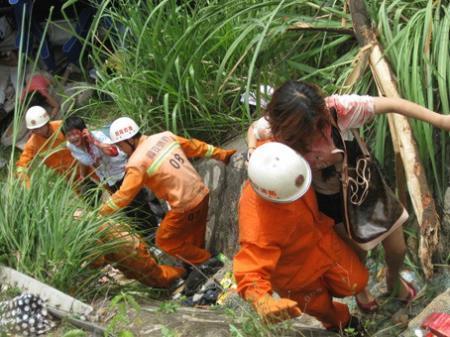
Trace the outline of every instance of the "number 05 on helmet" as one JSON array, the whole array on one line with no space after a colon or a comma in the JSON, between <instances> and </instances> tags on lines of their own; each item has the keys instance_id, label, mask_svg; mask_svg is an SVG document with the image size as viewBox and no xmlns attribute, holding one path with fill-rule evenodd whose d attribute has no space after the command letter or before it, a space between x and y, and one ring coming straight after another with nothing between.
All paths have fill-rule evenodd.
<instances>
[{"instance_id":1,"label":"number 05 on helmet","mask_svg":"<svg viewBox=\"0 0 450 337\"><path fill-rule=\"evenodd\" d=\"M286 145L276 142L269 142L257 148L253 153L250 159L248 167L248 174L250 182L256 193L266 200L279 203L288 203L299 199L307 192L311 184L311 170L306 160L298 153Z\"/></svg>"}]
</instances>

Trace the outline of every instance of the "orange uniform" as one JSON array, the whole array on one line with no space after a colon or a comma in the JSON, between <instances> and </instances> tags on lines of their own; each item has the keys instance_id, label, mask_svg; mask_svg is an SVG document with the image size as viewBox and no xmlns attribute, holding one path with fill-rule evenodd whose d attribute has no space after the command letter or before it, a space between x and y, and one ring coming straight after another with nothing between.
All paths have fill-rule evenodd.
<instances>
[{"instance_id":1,"label":"orange uniform","mask_svg":"<svg viewBox=\"0 0 450 337\"><path fill-rule=\"evenodd\" d=\"M341 241L332 228L334 223L331 219L319 212L314 192L311 188L303 197L291 203L274 203L263 199L257 195L248 182L242 192L239 209L240 250L234 258L234 273L238 286L238 292L246 299L251 301L260 313L259 304L275 290L291 308L294 300L301 310L316 317L328 328L345 326L351 318L346 304L331 301L333 296L340 297L353 295L364 289L368 279L368 273L354 252ZM276 303L270 298L270 302Z\"/></svg>"},{"instance_id":2,"label":"orange uniform","mask_svg":"<svg viewBox=\"0 0 450 337\"><path fill-rule=\"evenodd\" d=\"M104 262L113 263L129 278L135 279L148 286L153 287L167 288L171 286L175 280L181 277L185 273L184 269L165 265L159 265L153 257L148 251L148 246L136 235L132 235L130 231L122 225L118 224L113 225L107 224L100 229L104 232L104 242L120 240L121 244L101 259L95 261L95 266L101 266Z\"/></svg>"},{"instance_id":3,"label":"orange uniform","mask_svg":"<svg viewBox=\"0 0 450 337\"><path fill-rule=\"evenodd\" d=\"M196 171L187 158L206 157L212 157L227 163L234 150L224 150L194 139L189 140L167 131L149 136L141 136L137 147L129 159L126 169L124 180L120 188L101 209L101 214L109 214L129 204L141 188L148 187L159 198L167 201L171 209L164 218L156 234L156 244L168 253L182 258L194 264L201 264L210 257L210 253L203 249L208 207L209 191Z\"/></svg>"},{"instance_id":4,"label":"orange uniform","mask_svg":"<svg viewBox=\"0 0 450 337\"><path fill-rule=\"evenodd\" d=\"M60 129L63 121L53 121L48 123L51 131L51 135L48 139L36 134L32 134L26 143L23 151L19 159L16 164L17 168L17 173L26 179L28 179L28 169L32 161L39 156L46 166L53 169L59 173L64 174L70 173L76 162L67 148L65 138Z\"/></svg>"}]
</instances>

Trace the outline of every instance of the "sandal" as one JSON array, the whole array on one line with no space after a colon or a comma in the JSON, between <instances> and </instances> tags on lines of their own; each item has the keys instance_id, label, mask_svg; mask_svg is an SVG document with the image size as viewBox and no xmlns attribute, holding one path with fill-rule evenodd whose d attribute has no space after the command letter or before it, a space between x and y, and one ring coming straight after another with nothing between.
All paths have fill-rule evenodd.
<instances>
[{"instance_id":1,"label":"sandal","mask_svg":"<svg viewBox=\"0 0 450 337\"><path fill-rule=\"evenodd\" d=\"M408 304L414 300L417 294L417 291L413 284L410 282L409 282L402 277L400 275L400 281L406 288L408 292L408 296L404 299L399 299L399 301L406 305L407 304Z\"/></svg>"},{"instance_id":2,"label":"sandal","mask_svg":"<svg viewBox=\"0 0 450 337\"><path fill-rule=\"evenodd\" d=\"M373 313L377 311L379 309L379 305L376 299L373 300L367 303L364 303L359 300L357 296L354 296L356 303L361 312L369 314L369 313Z\"/></svg>"}]
</instances>

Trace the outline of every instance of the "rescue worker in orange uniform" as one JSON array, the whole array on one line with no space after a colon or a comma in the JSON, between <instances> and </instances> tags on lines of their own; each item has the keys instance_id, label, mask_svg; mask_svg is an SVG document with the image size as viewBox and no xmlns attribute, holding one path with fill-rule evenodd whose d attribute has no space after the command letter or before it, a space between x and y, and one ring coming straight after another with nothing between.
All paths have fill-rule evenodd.
<instances>
[{"instance_id":1,"label":"rescue worker in orange uniform","mask_svg":"<svg viewBox=\"0 0 450 337\"><path fill-rule=\"evenodd\" d=\"M138 234L132 232L131 228L126 225L118 223L107 223L99 228L102 234L100 241L104 243L114 242L114 249L103 256L99 257L89 265L94 268L100 268L108 264L112 264L122 272L127 278L137 280L145 285L152 287L169 288L174 282L185 274L185 269L166 265L159 265L155 259L149 252L149 247ZM83 216L84 210L77 210L74 214L74 218L78 220Z\"/></svg>"},{"instance_id":2,"label":"rescue worker in orange uniform","mask_svg":"<svg viewBox=\"0 0 450 337\"><path fill-rule=\"evenodd\" d=\"M337 331L350 327L360 330L359 337L364 335L357 319L351 316L347 305L333 301L333 297L341 297L353 295L364 289L368 279L368 272L356 255L337 235L333 229L333 220L319 212L314 190L310 188L311 178L311 171L307 162L296 152L284 144L273 142L269 142L255 149L249 161L248 170L249 180L242 191L239 208L240 249L234 258L234 273L240 295L251 302L259 314L266 320L271 321L299 316L303 312L310 314L322 322L325 328ZM281 298L272 297L274 290Z\"/></svg>"},{"instance_id":3,"label":"rescue worker in orange uniform","mask_svg":"<svg viewBox=\"0 0 450 337\"><path fill-rule=\"evenodd\" d=\"M190 264L197 265L207 262L211 258L211 254L204 249L209 197L209 190L187 158L210 157L227 163L236 150L224 150L195 139L190 140L176 135L168 131L149 136L141 135L138 126L131 118L122 117L112 123L110 129L110 138L129 158L125 171L125 177L119 190L111 196L101 209L101 214L110 214L128 205L142 187L148 187L158 198L168 202L170 209L161 223L156 233L156 245L166 252Z\"/></svg>"},{"instance_id":4,"label":"rescue worker in orange uniform","mask_svg":"<svg viewBox=\"0 0 450 337\"><path fill-rule=\"evenodd\" d=\"M29 185L29 179L28 170L33 160L39 157L46 166L61 174L65 174L69 175L75 167L76 163L70 152L66 147L66 141L64 136L61 131L62 121L50 121L50 117L44 108L40 106L32 106L27 110L25 118L27 127L32 133L25 145L20 157L16 164L18 177L22 179Z\"/></svg>"},{"instance_id":5,"label":"rescue worker in orange uniform","mask_svg":"<svg viewBox=\"0 0 450 337\"><path fill-rule=\"evenodd\" d=\"M128 278L135 279L147 286L151 287L168 288L173 285L175 281L182 277L185 273L184 268L166 265L159 265L153 256L149 252L149 247L137 234L131 234L131 230L124 228L123 225L117 224L115 225L107 225L102 229L104 230L106 226L105 241L114 240L112 241L120 240L121 244L113 251L107 254L103 258L105 263L112 263Z\"/></svg>"}]
</instances>

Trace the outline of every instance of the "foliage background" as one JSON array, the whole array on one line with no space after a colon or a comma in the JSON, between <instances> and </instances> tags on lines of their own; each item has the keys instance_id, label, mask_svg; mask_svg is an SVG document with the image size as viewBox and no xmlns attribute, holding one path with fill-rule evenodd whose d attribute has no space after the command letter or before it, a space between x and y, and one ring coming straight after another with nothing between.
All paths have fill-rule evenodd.
<instances>
[{"instance_id":1,"label":"foliage background","mask_svg":"<svg viewBox=\"0 0 450 337\"><path fill-rule=\"evenodd\" d=\"M343 85L354 67L359 47L353 35L322 31L290 30L291 25L300 22L322 29L351 28L351 19L344 1L294 0L212 0L182 1L104 0L92 2L99 9L84 45L83 60L96 69L97 82L79 87L79 92L93 88L98 95L86 105L68 112L85 116L92 125L104 126L123 114L135 118L146 133L169 129L176 133L219 144L245 131L251 121L261 116L260 106L254 112L240 96L257 90L262 83L277 86L288 79L301 79L319 84L326 95L347 92L378 95L369 71L360 80L348 88ZM82 230L93 231L99 223L93 218L79 224L80 228L73 228L72 210L81 206L72 192L68 192L61 181L48 185L45 170L40 170L30 192L26 192L9 180L1 186L8 196L0 207L0 223L5 234L0 239L0 247L3 261L39 278L51 277L52 283L65 290L73 284L70 277L87 257L95 253L89 250L96 235L86 238L86 243L77 239ZM417 0L390 0L386 1L367 1L371 17L378 30L378 36L396 75L402 96L442 113L449 113L450 58L448 45L450 24L449 7L447 1ZM442 202L448 182L448 135L421 122L411 121L427 176L438 202ZM380 116L363 130L375 153L391 178L393 174L393 155L385 116ZM23 109L18 106L14 123L19 124ZM52 248L53 244L78 241L79 246L63 245ZM61 263L71 257L77 258L73 263ZM66 8L78 0L70 0L65 3ZM33 203L30 193L42 203ZM34 244L47 242L47 248ZM88 269L83 276L92 277ZM96 255L106 248L98 247ZM52 271L63 272L58 277ZM30 209L35 209L33 215L28 214Z\"/></svg>"}]
</instances>

